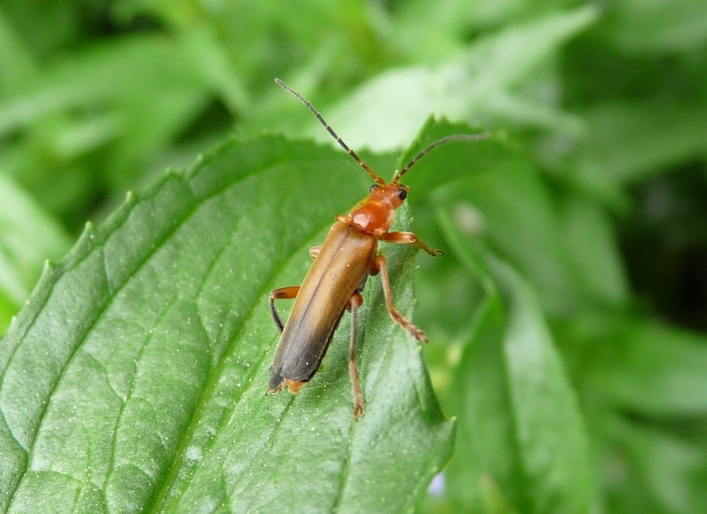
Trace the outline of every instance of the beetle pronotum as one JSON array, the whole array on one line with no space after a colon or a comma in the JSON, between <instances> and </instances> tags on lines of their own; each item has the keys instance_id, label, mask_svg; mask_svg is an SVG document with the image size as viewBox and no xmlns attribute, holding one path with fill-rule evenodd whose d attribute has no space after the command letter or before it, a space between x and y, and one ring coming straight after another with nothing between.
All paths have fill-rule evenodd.
<instances>
[{"instance_id":1,"label":"beetle pronotum","mask_svg":"<svg viewBox=\"0 0 707 514\"><path fill-rule=\"evenodd\" d=\"M428 341L425 333L396 310L393 301L385 256L378 254L378 242L413 244L434 257L444 252L431 248L410 232L389 232L395 220L395 209L401 206L410 188L399 183L403 175L426 154L440 145L459 140L475 141L486 138L488 134L458 134L435 141L417 155L395 175L388 185L336 134L310 102L277 78L278 84L305 104L337 142L374 180L367 197L353 207L347 215L339 215L322 244L309 250L314 261L301 286L292 286L276 289L270 293L270 309L281 336L270 371L268 392L277 393L286 386L291 393L297 393L316 374L345 310L351 313L351 336L348 361L354 401L354 415L357 421L365 409L356 362L357 313L364 300L361 293L368 277L380 274L386 307L393 320L419 341ZM284 327L275 305L275 299L294 299L295 301Z\"/></svg>"}]
</instances>

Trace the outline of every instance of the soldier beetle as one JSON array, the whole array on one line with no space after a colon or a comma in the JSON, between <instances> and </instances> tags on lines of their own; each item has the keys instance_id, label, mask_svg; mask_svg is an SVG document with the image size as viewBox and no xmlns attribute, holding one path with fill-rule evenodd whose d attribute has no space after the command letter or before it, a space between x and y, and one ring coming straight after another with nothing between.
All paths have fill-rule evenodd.
<instances>
[{"instance_id":1,"label":"soldier beetle","mask_svg":"<svg viewBox=\"0 0 707 514\"><path fill-rule=\"evenodd\" d=\"M316 374L345 310L351 312L351 335L348 359L354 399L354 416L357 421L365 409L356 362L357 320L358 309L363 303L362 291L369 276L380 274L386 307L392 319L418 341L428 341L425 333L397 311L394 305L385 257L378 253L378 243L412 244L434 257L444 252L431 248L410 232L389 232L395 220L395 210L402 205L410 189L399 181L408 170L426 154L440 145L459 140L475 141L486 138L488 134L458 134L435 141L419 153L386 184L332 129L310 102L280 80L275 78L276 83L304 103L337 142L374 180L367 197L354 206L347 215L338 215L321 246L312 247L309 252L314 261L301 286L292 286L276 289L270 293L270 311L281 335L270 370L269 384L266 393L277 393L285 387L292 393L297 393ZM294 304L284 326L275 305L275 299L295 299Z\"/></svg>"}]
</instances>

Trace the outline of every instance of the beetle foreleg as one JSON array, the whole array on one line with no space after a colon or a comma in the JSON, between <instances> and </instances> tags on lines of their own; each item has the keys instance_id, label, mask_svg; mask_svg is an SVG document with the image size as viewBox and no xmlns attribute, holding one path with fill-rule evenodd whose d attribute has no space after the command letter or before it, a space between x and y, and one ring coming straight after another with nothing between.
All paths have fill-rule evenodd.
<instances>
[{"instance_id":1,"label":"beetle foreleg","mask_svg":"<svg viewBox=\"0 0 707 514\"><path fill-rule=\"evenodd\" d=\"M383 291L387 309L392 319L419 341L427 342L428 340L424 332L416 326L410 321L397 311L394 305L388 273L386 260L384 256L378 255L374 260L371 272L372 276L380 272Z\"/></svg>"},{"instance_id":2,"label":"beetle foreleg","mask_svg":"<svg viewBox=\"0 0 707 514\"><path fill-rule=\"evenodd\" d=\"M442 250L434 249L431 248L426 244L417 238L415 234L411 232L388 232L379 239L382 241L395 244L413 244L426 252L431 256L435 257L444 253Z\"/></svg>"},{"instance_id":3,"label":"beetle foreleg","mask_svg":"<svg viewBox=\"0 0 707 514\"><path fill-rule=\"evenodd\" d=\"M272 291L270 295L270 308L272 316L281 334L284 327L274 303L276 299L292 299L296 297L301 286L290 286L288 287L280 288Z\"/></svg>"},{"instance_id":4,"label":"beetle foreleg","mask_svg":"<svg viewBox=\"0 0 707 514\"><path fill-rule=\"evenodd\" d=\"M363 302L363 298L359 292L355 292L349 300L347 308L351 313L351 337L348 360L350 377L352 384L352 390L354 401L354 417L357 422L364 411L364 404L356 362L357 324L357 316L358 308Z\"/></svg>"}]
</instances>

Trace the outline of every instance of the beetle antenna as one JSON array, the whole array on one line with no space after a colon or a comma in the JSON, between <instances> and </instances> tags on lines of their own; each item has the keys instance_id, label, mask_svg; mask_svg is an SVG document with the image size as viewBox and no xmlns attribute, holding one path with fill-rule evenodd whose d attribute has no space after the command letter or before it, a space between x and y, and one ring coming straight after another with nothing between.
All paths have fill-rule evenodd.
<instances>
[{"instance_id":1,"label":"beetle antenna","mask_svg":"<svg viewBox=\"0 0 707 514\"><path fill-rule=\"evenodd\" d=\"M300 100L317 118L329 133L344 150L370 175L374 181L381 185L385 185L385 181L376 174L365 161L364 161L344 142L324 119L312 104L301 95L277 78L275 78L275 82L284 89Z\"/></svg>"},{"instance_id":2,"label":"beetle antenna","mask_svg":"<svg viewBox=\"0 0 707 514\"><path fill-rule=\"evenodd\" d=\"M479 134L459 134L446 137L438 140L434 142L427 147L410 160L408 164L401 169L395 176L391 183L397 184L402 176L416 163L423 157L432 150L437 147L447 143L460 140L473 141L477 141L486 139L491 135L488 133L483 133Z\"/></svg>"}]
</instances>

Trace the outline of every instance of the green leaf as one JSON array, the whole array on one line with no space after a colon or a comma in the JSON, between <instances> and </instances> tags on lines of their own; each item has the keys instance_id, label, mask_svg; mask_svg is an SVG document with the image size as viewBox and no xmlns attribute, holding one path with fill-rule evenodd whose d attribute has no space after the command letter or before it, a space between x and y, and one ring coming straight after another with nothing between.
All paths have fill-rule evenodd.
<instances>
[{"instance_id":1,"label":"green leaf","mask_svg":"<svg viewBox=\"0 0 707 514\"><path fill-rule=\"evenodd\" d=\"M41 264L48 258L59 258L70 248L69 239L57 222L53 219L24 191L8 177L0 175L0 291L14 303L11 315L14 315L19 307L28 297L32 287L41 273Z\"/></svg>"},{"instance_id":2,"label":"green leaf","mask_svg":"<svg viewBox=\"0 0 707 514\"><path fill-rule=\"evenodd\" d=\"M468 179L457 181L434 192L434 200L441 205L451 205L459 223L465 212L471 210L478 213L481 227L478 231L494 248L522 271L537 289L544 306L552 313L567 313L595 303L606 305L621 305L628 300L628 287L613 230L605 214L593 203L577 194L567 193L563 203L559 208L551 187L534 165L519 152L501 151L500 146L488 163L488 167L485 173L467 173ZM484 158L499 137L495 136L491 141L478 143L473 147L482 164L487 164ZM443 177L443 166L438 166Z\"/></svg>"},{"instance_id":3,"label":"green leaf","mask_svg":"<svg viewBox=\"0 0 707 514\"><path fill-rule=\"evenodd\" d=\"M662 326L656 323L643 321L635 322L623 321L613 328L587 371L589 382L605 395L610 404L625 409L650 415L697 415L707 413L707 340L704 335Z\"/></svg>"},{"instance_id":4,"label":"green leaf","mask_svg":"<svg viewBox=\"0 0 707 514\"><path fill-rule=\"evenodd\" d=\"M549 189L540 176L536 167L526 159L518 155L498 162L489 171L455 183L435 193L439 204L452 206L458 222L465 211L471 209L479 213L481 224L480 232L490 245L521 270L538 289L544 305L554 312L565 312L571 310L580 298L579 289L568 265L566 251L562 237L560 217Z\"/></svg>"},{"instance_id":5,"label":"green leaf","mask_svg":"<svg viewBox=\"0 0 707 514\"><path fill-rule=\"evenodd\" d=\"M613 458L625 458L640 482L642 502L654 500L653 504L662 505L667 512L682 513L686 514L701 511L707 499L707 493L704 488L704 479L707 468L707 451L702 440L698 442L689 442L681 439L674 433L670 433L636 423L614 420L610 426L611 434L618 442L624 455ZM650 496L645 494L650 490Z\"/></svg>"},{"instance_id":6,"label":"green leaf","mask_svg":"<svg viewBox=\"0 0 707 514\"><path fill-rule=\"evenodd\" d=\"M574 275L587 295L599 305L621 306L627 304L629 297L629 284L621 258L615 233L608 215L597 203L577 194L568 194L560 213L561 227L569 256L568 260Z\"/></svg>"},{"instance_id":7,"label":"green leaf","mask_svg":"<svg viewBox=\"0 0 707 514\"><path fill-rule=\"evenodd\" d=\"M479 317L478 329L468 344L456 375L457 381L453 387L461 399L458 414L460 421L458 436L459 451L453 461L468 460L456 480L466 480L470 491L465 494L474 503L499 487L506 502L522 512L587 512L592 484L587 437L578 402L541 311L538 299L526 281L512 268L460 233L446 214L439 218L449 243L465 262L485 262L484 267L498 285L499 295L492 294ZM480 267L475 265L469 271L476 272ZM466 446L469 454L460 454Z\"/></svg>"},{"instance_id":8,"label":"green leaf","mask_svg":"<svg viewBox=\"0 0 707 514\"><path fill-rule=\"evenodd\" d=\"M231 141L205 157L186 173L170 173L148 191L129 195L126 201L101 227L88 226L74 249L60 265L50 267L0 346L0 510L37 513L52 505L65 510L183 512L203 511L278 512L284 507L300 512L396 512L413 508L451 452L454 424L443 420L416 343L389 319L378 278L369 280L361 315L359 365L367 410L361 422L355 423L347 366L349 322L346 315L319 373L299 395L263 396L278 335L267 306L270 289L300 282L311 261L306 248L320 242L337 213L343 213L365 194L370 181L342 152L268 136L246 141ZM411 277L415 250L399 244L386 248L397 306L409 316L412 302ZM402 212L400 226L409 227L409 217Z\"/></svg>"},{"instance_id":9,"label":"green leaf","mask_svg":"<svg viewBox=\"0 0 707 514\"><path fill-rule=\"evenodd\" d=\"M601 189L627 183L632 184L677 164L681 164L702 154L707 138L703 130L707 119L703 102L663 105L659 103L609 102L598 104L586 113L587 125L586 137L581 144L576 168L573 172L584 181Z\"/></svg>"},{"instance_id":10,"label":"green leaf","mask_svg":"<svg viewBox=\"0 0 707 514\"><path fill-rule=\"evenodd\" d=\"M614 3L608 11L605 33L624 51L645 55L695 51L702 47L707 40L707 4L701 0L676 0L668 2L655 2L647 3L640 0L621 0Z\"/></svg>"},{"instance_id":11,"label":"green leaf","mask_svg":"<svg viewBox=\"0 0 707 514\"><path fill-rule=\"evenodd\" d=\"M509 378L509 386L516 426L516 433L526 478L526 486L535 512L586 512L588 505L591 481L587 438L576 395L565 372L564 367L545 322L538 301L529 285L510 268L500 269L503 274L508 296L508 325L504 340L504 351Z\"/></svg>"},{"instance_id":12,"label":"green leaf","mask_svg":"<svg viewBox=\"0 0 707 514\"><path fill-rule=\"evenodd\" d=\"M502 344L505 322L502 303L497 295L491 295L475 314L475 324L473 334L458 366L452 382L455 393L451 399L452 410L459 418L455 452L447 469L451 496L460 503L471 507L474 512L499 512L490 505L488 492L493 483L499 488L506 504L520 506L526 502L520 484L522 480L522 464L515 441L514 425L508 387L508 379L505 369Z\"/></svg>"},{"instance_id":13,"label":"green leaf","mask_svg":"<svg viewBox=\"0 0 707 514\"><path fill-rule=\"evenodd\" d=\"M417 65L386 72L365 83L327 117L330 122L352 147L385 150L402 146L415 136L414 132L431 113L446 116L453 120L478 120L481 113L485 113L490 99L520 83L565 42L583 30L598 18L598 10L593 6L586 6L570 11L550 14L538 19L506 28L498 33L480 40L460 55L455 55L436 70Z\"/></svg>"},{"instance_id":14,"label":"green leaf","mask_svg":"<svg viewBox=\"0 0 707 514\"><path fill-rule=\"evenodd\" d=\"M20 91L36 77L36 64L29 52L11 26L3 12L0 12L0 98L12 95Z\"/></svg>"},{"instance_id":15,"label":"green leaf","mask_svg":"<svg viewBox=\"0 0 707 514\"><path fill-rule=\"evenodd\" d=\"M145 98L157 99L158 93L166 91L173 95L181 93L186 99L203 93L204 86L185 63L184 49L164 37L149 35L134 35L120 38L111 44L95 45L61 60L53 67L47 70L27 87L0 103L0 135L5 135L36 121L48 115L73 109L91 109L100 108L107 104L118 107L142 103L147 108ZM149 126L141 128L149 130Z\"/></svg>"}]
</instances>

